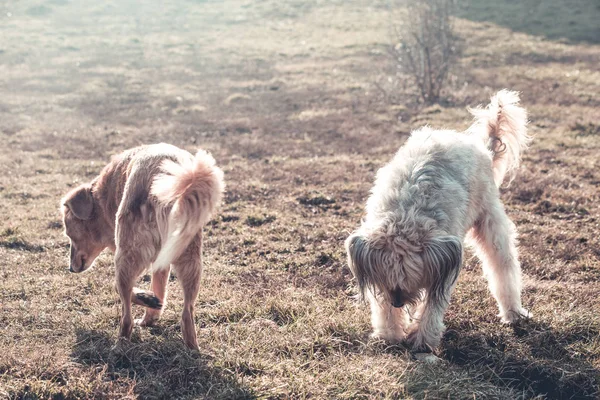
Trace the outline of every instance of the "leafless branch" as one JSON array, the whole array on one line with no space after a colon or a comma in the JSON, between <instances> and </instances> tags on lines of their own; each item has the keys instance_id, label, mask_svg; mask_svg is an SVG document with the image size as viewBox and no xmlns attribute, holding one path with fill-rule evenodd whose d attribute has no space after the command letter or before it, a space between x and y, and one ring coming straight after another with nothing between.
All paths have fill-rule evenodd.
<instances>
[{"instance_id":1,"label":"leafless branch","mask_svg":"<svg viewBox=\"0 0 600 400\"><path fill-rule=\"evenodd\" d=\"M431 103L438 101L449 71L458 58L459 46L451 24L450 15L452 10L453 0L405 0L407 11L397 22L393 29L399 44L394 47L395 56L401 68L412 77L419 90L424 101Z\"/></svg>"}]
</instances>

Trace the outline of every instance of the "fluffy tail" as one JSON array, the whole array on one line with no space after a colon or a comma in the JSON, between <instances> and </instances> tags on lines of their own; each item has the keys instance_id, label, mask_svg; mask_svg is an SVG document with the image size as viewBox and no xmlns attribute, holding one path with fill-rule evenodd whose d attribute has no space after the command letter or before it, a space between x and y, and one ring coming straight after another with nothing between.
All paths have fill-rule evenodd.
<instances>
[{"instance_id":1,"label":"fluffy tail","mask_svg":"<svg viewBox=\"0 0 600 400\"><path fill-rule=\"evenodd\" d=\"M163 173L156 176L151 188L151 194L155 196L163 207L171 209L167 218L167 232L163 239L162 247L153 264L153 270L157 270L168 266L182 253L196 235L208 221L215 210L221 199L224 189L223 171L215 165L215 159L207 152L199 150L193 159L180 163L169 160L165 160L161 166Z\"/></svg>"},{"instance_id":2,"label":"fluffy tail","mask_svg":"<svg viewBox=\"0 0 600 400\"><path fill-rule=\"evenodd\" d=\"M469 129L470 133L482 135L489 149L493 155L493 165L494 177L497 187L501 185L507 173L511 182L521 161L521 154L528 146L532 139L527 133L527 114L525 109L519 106L519 93L503 89L492 97L489 105L485 108L478 108L468 110L475 116L475 122Z\"/></svg>"}]
</instances>

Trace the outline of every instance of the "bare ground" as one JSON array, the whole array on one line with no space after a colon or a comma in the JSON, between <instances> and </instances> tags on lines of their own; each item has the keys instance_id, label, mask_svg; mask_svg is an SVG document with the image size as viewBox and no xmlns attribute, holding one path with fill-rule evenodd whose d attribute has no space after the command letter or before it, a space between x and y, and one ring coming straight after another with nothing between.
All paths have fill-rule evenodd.
<instances>
[{"instance_id":1,"label":"bare ground","mask_svg":"<svg viewBox=\"0 0 600 400\"><path fill-rule=\"evenodd\" d=\"M133 398L596 398L600 395L600 112L599 6L593 1L472 2L464 7L456 24L467 48L441 106L424 107L416 103L406 77L397 74L387 51L394 8L386 1L183 1L162 6L155 2L38 0L0 2L0 397L24 399ZM465 106L485 103L490 94L503 87L521 91L523 103L531 112L531 132L536 138L515 182L501 194L520 232L521 256L525 277L524 304L536 315L532 321L513 328L500 324L476 259L468 257L445 320L448 328L437 354L444 361L435 367L414 361L405 348L369 339L369 310L354 301L355 287L345 263L342 241L358 224L374 174L405 140L410 130L424 124L463 129L470 122ZM93 178L112 155L136 144L166 141L191 150L200 147L210 150L226 172L228 190L220 215L206 228L205 273L196 311L201 354L192 354L183 347L178 322L183 299L175 277L170 285L169 305L158 327L135 331L131 347L114 352L120 306L113 285L112 254L104 254L91 272L76 276L67 272L68 242L62 231L57 202L70 187Z\"/></svg>"}]
</instances>

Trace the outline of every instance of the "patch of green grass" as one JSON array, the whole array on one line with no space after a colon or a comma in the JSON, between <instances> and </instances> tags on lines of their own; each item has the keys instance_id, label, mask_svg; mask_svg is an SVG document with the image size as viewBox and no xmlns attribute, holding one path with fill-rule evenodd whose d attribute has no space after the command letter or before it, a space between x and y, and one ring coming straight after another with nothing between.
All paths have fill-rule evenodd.
<instances>
[{"instance_id":1,"label":"patch of green grass","mask_svg":"<svg viewBox=\"0 0 600 400\"><path fill-rule=\"evenodd\" d=\"M597 22L600 17L600 5L595 0L579 0L572 2L558 0L544 1L534 0L512 1L488 1L470 0L460 3L458 16L480 22L489 22L508 27L512 30L545 37L552 40L563 39L576 42L581 41L599 44L600 40L600 27Z\"/></svg>"}]
</instances>

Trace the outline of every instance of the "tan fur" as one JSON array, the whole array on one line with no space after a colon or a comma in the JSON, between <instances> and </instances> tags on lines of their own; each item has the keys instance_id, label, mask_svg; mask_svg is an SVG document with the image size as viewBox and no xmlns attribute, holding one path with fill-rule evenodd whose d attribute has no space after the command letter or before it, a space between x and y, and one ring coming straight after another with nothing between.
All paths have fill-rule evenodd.
<instances>
[{"instance_id":1,"label":"tan fur","mask_svg":"<svg viewBox=\"0 0 600 400\"><path fill-rule=\"evenodd\" d=\"M163 207L171 210L169 214L167 238L154 262L153 269L157 270L168 264L183 252L185 248L199 230L210 218L213 205L219 203L223 188L223 174L215 165L214 159L206 152L199 150L194 159L179 163L168 160L163 161L161 167L163 174L159 175L154 179L150 193L155 196Z\"/></svg>"},{"instance_id":2,"label":"tan fur","mask_svg":"<svg viewBox=\"0 0 600 400\"><path fill-rule=\"evenodd\" d=\"M69 192L62 201L62 208L65 231L71 240L71 272L81 272L89 268L103 249L109 248L115 252L116 286L122 301L122 314L120 336L129 338L132 330L131 302L149 307L139 325L150 325L158 319L166 303L168 277L171 264L179 276L184 290L184 309L182 317L182 330L185 343L192 348L198 348L193 317L193 304L197 297L201 272L201 230L212 214L220 201L224 187L222 172L208 153L200 150L195 157L185 151L164 143L131 149L113 158L96 179ZM134 283L144 271L157 261L158 256L162 261L152 269L152 292L134 288Z\"/></svg>"}]
</instances>

